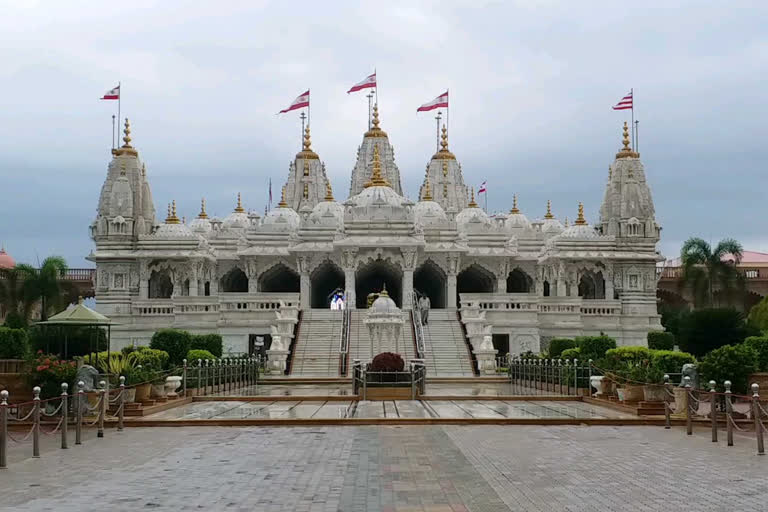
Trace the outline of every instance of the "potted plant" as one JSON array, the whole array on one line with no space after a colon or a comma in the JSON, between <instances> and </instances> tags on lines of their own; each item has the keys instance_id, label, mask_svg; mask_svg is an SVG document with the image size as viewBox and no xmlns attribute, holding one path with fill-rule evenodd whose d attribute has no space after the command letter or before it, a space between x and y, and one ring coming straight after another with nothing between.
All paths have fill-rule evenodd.
<instances>
[{"instance_id":1,"label":"potted plant","mask_svg":"<svg viewBox=\"0 0 768 512\"><path fill-rule=\"evenodd\" d=\"M664 386L664 374L662 369L656 365L650 364L646 367L645 376L645 380L646 384L643 387L644 401L649 402L663 402L666 397L666 390Z\"/></svg>"},{"instance_id":2,"label":"potted plant","mask_svg":"<svg viewBox=\"0 0 768 512\"><path fill-rule=\"evenodd\" d=\"M151 380L155 374L150 370L146 369L139 365L130 374L130 385L135 388L135 401L138 402L148 401L150 399L151 385ZM126 385L128 385L128 376L126 376Z\"/></svg>"},{"instance_id":3,"label":"potted plant","mask_svg":"<svg viewBox=\"0 0 768 512\"><path fill-rule=\"evenodd\" d=\"M644 400L643 386L642 382L645 382L646 372L644 365L640 364L635 364L629 366L625 373L627 381L624 386L624 401L629 402L638 402Z\"/></svg>"}]
</instances>

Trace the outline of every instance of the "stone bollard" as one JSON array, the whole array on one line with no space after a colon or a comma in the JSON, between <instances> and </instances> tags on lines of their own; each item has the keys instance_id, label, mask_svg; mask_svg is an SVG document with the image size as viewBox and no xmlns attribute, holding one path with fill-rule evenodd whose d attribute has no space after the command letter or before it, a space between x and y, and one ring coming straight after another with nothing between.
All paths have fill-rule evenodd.
<instances>
[{"instance_id":1,"label":"stone bollard","mask_svg":"<svg viewBox=\"0 0 768 512\"><path fill-rule=\"evenodd\" d=\"M668 374L664 374L664 388L665 392L664 399L665 421L665 429L671 429L671 412L669 402L669 394L670 378Z\"/></svg>"},{"instance_id":2,"label":"stone bollard","mask_svg":"<svg viewBox=\"0 0 768 512\"><path fill-rule=\"evenodd\" d=\"M710 391L710 412L711 420L712 438L712 442L717 442L718 440L717 424L716 395L716 383L713 379L709 381Z\"/></svg>"},{"instance_id":3,"label":"stone bollard","mask_svg":"<svg viewBox=\"0 0 768 512\"><path fill-rule=\"evenodd\" d=\"M33 436L33 458L40 458L40 398L41 388L36 385L33 389L33 414L32 418L33 422L33 428L32 432Z\"/></svg>"},{"instance_id":4,"label":"stone bollard","mask_svg":"<svg viewBox=\"0 0 768 512\"><path fill-rule=\"evenodd\" d=\"M61 384L62 421L61 428L61 449L68 449L68 421L69 415L68 386L66 382Z\"/></svg>"},{"instance_id":5,"label":"stone bollard","mask_svg":"<svg viewBox=\"0 0 768 512\"><path fill-rule=\"evenodd\" d=\"M183 359L182 382L182 397L185 398L187 397L187 358Z\"/></svg>"},{"instance_id":6,"label":"stone bollard","mask_svg":"<svg viewBox=\"0 0 768 512\"><path fill-rule=\"evenodd\" d=\"M99 406L98 419L97 438L104 438L104 421L106 406L105 400L109 401L108 395L105 394L106 389L106 385L105 381L100 381L98 391L99 395L98 408Z\"/></svg>"},{"instance_id":7,"label":"stone bollard","mask_svg":"<svg viewBox=\"0 0 768 512\"><path fill-rule=\"evenodd\" d=\"M686 391L687 402L686 411L686 431L687 435L692 435L692 416L691 409L693 401L691 394L691 379L689 376L685 376L684 380L685 384L684 387Z\"/></svg>"},{"instance_id":8,"label":"stone bollard","mask_svg":"<svg viewBox=\"0 0 768 512\"><path fill-rule=\"evenodd\" d=\"M752 412L754 420L755 430L757 442L758 455L765 455L764 440L764 428L761 419L759 399L759 387L757 383L752 383L751 389L753 393L752 398Z\"/></svg>"},{"instance_id":9,"label":"stone bollard","mask_svg":"<svg viewBox=\"0 0 768 512\"><path fill-rule=\"evenodd\" d=\"M84 387L85 385L83 381L78 381L77 385L78 389L77 395L76 410L76 435L75 444L78 445L82 444L82 430L83 412L82 410L84 402Z\"/></svg>"},{"instance_id":10,"label":"stone bollard","mask_svg":"<svg viewBox=\"0 0 768 512\"><path fill-rule=\"evenodd\" d=\"M8 400L9 394L7 390L2 390L0 393L0 469L3 469L7 467L7 420Z\"/></svg>"},{"instance_id":11,"label":"stone bollard","mask_svg":"<svg viewBox=\"0 0 768 512\"><path fill-rule=\"evenodd\" d=\"M125 377L120 375L119 380L119 386L118 413L118 420L117 431L123 431L124 427L124 416L125 394Z\"/></svg>"},{"instance_id":12,"label":"stone bollard","mask_svg":"<svg viewBox=\"0 0 768 512\"><path fill-rule=\"evenodd\" d=\"M724 381L725 393L725 400L726 418L727 440L727 446L733 446L733 411L732 406L731 389L732 383L728 380Z\"/></svg>"}]
</instances>

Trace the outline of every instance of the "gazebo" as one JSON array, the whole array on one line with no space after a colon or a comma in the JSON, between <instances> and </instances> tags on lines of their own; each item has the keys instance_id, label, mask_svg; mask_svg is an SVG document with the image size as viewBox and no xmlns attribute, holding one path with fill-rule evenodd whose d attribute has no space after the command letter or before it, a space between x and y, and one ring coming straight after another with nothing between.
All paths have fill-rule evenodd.
<instances>
[{"instance_id":1,"label":"gazebo","mask_svg":"<svg viewBox=\"0 0 768 512\"><path fill-rule=\"evenodd\" d=\"M83 302L83 298L79 296L78 303L74 306L66 309L52 316L46 321L37 322L35 325L67 327L92 327L96 328L107 327L107 353L109 353L111 348L111 326L114 325L109 318L101 314L86 306ZM65 329L63 352L63 358L67 360L68 354L68 347L67 345L68 337ZM96 343L95 352L98 358L99 349L98 344L98 337L96 337ZM94 349L93 337L90 346L92 354Z\"/></svg>"}]
</instances>

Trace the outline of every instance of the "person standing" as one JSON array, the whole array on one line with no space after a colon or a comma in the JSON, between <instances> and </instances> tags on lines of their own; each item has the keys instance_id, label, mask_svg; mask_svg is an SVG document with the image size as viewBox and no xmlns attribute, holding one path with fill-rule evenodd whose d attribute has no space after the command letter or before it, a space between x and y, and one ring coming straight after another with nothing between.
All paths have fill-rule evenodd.
<instances>
[{"instance_id":1,"label":"person standing","mask_svg":"<svg viewBox=\"0 0 768 512\"><path fill-rule=\"evenodd\" d=\"M427 326L428 320L429 310L431 306L431 302L428 296L424 295L421 300L424 301L420 305L422 316L422 323Z\"/></svg>"}]
</instances>

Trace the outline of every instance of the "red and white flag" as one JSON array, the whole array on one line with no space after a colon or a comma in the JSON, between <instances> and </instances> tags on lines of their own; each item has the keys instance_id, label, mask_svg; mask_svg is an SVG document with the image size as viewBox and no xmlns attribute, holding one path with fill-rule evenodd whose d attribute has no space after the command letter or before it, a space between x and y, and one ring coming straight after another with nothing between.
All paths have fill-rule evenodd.
<instances>
[{"instance_id":1,"label":"red and white flag","mask_svg":"<svg viewBox=\"0 0 768 512\"><path fill-rule=\"evenodd\" d=\"M417 110L417 112L428 111L438 108L448 108L448 91L447 91L433 100L420 106Z\"/></svg>"},{"instance_id":2,"label":"red and white flag","mask_svg":"<svg viewBox=\"0 0 768 512\"><path fill-rule=\"evenodd\" d=\"M363 80L352 86L347 92L348 93L355 92L367 88L377 88L376 75L376 71L370 75Z\"/></svg>"},{"instance_id":3,"label":"red and white flag","mask_svg":"<svg viewBox=\"0 0 768 512\"><path fill-rule=\"evenodd\" d=\"M100 99L103 100L119 100L120 98L120 85L119 85L114 88L107 91Z\"/></svg>"},{"instance_id":4,"label":"red and white flag","mask_svg":"<svg viewBox=\"0 0 768 512\"><path fill-rule=\"evenodd\" d=\"M478 194L487 192L487 186L486 188L487 181L483 181L478 190Z\"/></svg>"},{"instance_id":5,"label":"red and white flag","mask_svg":"<svg viewBox=\"0 0 768 512\"><path fill-rule=\"evenodd\" d=\"M285 109L280 111L279 113L284 113L305 107L309 107L310 97L310 92L309 90L297 97L294 101L289 107Z\"/></svg>"},{"instance_id":6,"label":"red and white flag","mask_svg":"<svg viewBox=\"0 0 768 512\"><path fill-rule=\"evenodd\" d=\"M621 99L616 105L612 107L614 111L615 110L620 110L633 109L633 91L631 90L628 94Z\"/></svg>"}]
</instances>

